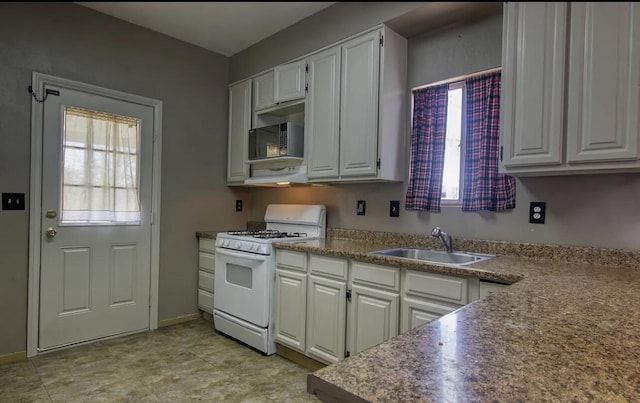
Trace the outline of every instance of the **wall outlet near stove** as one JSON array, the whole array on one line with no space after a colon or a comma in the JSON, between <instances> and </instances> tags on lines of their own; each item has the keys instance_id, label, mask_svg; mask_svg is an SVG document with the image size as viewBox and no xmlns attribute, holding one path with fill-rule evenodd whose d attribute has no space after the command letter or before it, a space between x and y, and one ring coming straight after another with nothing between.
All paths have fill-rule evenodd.
<instances>
[{"instance_id":1,"label":"wall outlet near stove","mask_svg":"<svg viewBox=\"0 0 640 403\"><path fill-rule=\"evenodd\" d=\"M243 209L243 201L241 200L236 200L236 204L235 209L236 212L241 212Z\"/></svg>"},{"instance_id":2,"label":"wall outlet near stove","mask_svg":"<svg viewBox=\"0 0 640 403\"><path fill-rule=\"evenodd\" d=\"M357 203L357 215L362 215L363 217L366 213L366 201L364 200L358 200Z\"/></svg>"}]
</instances>

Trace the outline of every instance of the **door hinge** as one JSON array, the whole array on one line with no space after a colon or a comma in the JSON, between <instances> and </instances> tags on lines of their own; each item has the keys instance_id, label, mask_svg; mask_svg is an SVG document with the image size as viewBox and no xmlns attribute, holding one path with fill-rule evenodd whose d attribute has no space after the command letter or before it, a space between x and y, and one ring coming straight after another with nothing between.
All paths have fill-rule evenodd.
<instances>
[{"instance_id":1,"label":"door hinge","mask_svg":"<svg viewBox=\"0 0 640 403\"><path fill-rule=\"evenodd\" d=\"M352 298L352 290L350 289L348 289L346 295L347 301L350 302L351 302Z\"/></svg>"},{"instance_id":2,"label":"door hinge","mask_svg":"<svg viewBox=\"0 0 640 403\"><path fill-rule=\"evenodd\" d=\"M153 212L152 211L150 219L151 223L151 225L154 225L155 223L155 213Z\"/></svg>"},{"instance_id":3,"label":"door hinge","mask_svg":"<svg viewBox=\"0 0 640 403\"><path fill-rule=\"evenodd\" d=\"M380 40L380 45L381 47L384 46L384 35L381 35Z\"/></svg>"},{"instance_id":4,"label":"door hinge","mask_svg":"<svg viewBox=\"0 0 640 403\"><path fill-rule=\"evenodd\" d=\"M308 93L308 84L305 84L305 93Z\"/></svg>"},{"instance_id":5,"label":"door hinge","mask_svg":"<svg viewBox=\"0 0 640 403\"><path fill-rule=\"evenodd\" d=\"M500 146L500 161L503 161L503 146Z\"/></svg>"},{"instance_id":6,"label":"door hinge","mask_svg":"<svg viewBox=\"0 0 640 403\"><path fill-rule=\"evenodd\" d=\"M347 350L344 355L344 358L346 358L350 357L350 351Z\"/></svg>"},{"instance_id":7,"label":"door hinge","mask_svg":"<svg viewBox=\"0 0 640 403\"><path fill-rule=\"evenodd\" d=\"M308 62L305 66L305 72L309 73L307 72L309 72L309 67Z\"/></svg>"},{"instance_id":8,"label":"door hinge","mask_svg":"<svg viewBox=\"0 0 640 403\"><path fill-rule=\"evenodd\" d=\"M376 164L377 168L380 169L381 165L381 160L382 159L378 158Z\"/></svg>"}]
</instances>

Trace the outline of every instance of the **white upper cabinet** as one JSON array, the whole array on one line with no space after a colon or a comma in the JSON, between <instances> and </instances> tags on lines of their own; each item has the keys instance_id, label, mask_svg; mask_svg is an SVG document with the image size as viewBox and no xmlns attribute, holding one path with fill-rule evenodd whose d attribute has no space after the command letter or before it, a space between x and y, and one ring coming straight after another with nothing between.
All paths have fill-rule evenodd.
<instances>
[{"instance_id":1,"label":"white upper cabinet","mask_svg":"<svg viewBox=\"0 0 640 403\"><path fill-rule=\"evenodd\" d=\"M567 158L570 163L597 161L638 160L638 132L640 57L640 8L637 3L618 3L576 2L571 4L571 21L567 126Z\"/></svg>"},{"instance_id":2,"label":"white upper cabinet","mask_svg":"<svg viewBox=\"0 0 640 403\"><path fill-rule=\"evenodd\" d=\"M385 26L358 36L329 49L309 57L309 68L307 105L305 129L307 133L308 178L314 182L368 181L373 180L403 181L405 174L405 128L407 96L406 85L407 40Z\"/></svg>"},{"instance_id":3,"label":"white upper cabinet","mask_svg":"<svg viewBox=\"0 0 640 403\"><path fill-rule=\"evenodd\" d=\"M380 43L381 31L376 31L352 40L342 45L341 103L340 125L341 129L340 144L340 176L360 176L375 175L377 171L378 145L378 107L379 85Z\"/></svg>"},{"instance_id":4,"label":"white upper cabinet","mask_svg":"<svg viewBox=\"0 0 640 403\"><path fill-rule=\"evenodd\" d=\"M499 171L510 174L535 175L640 171L638 110L639 106L640 80L640 6L630 2L607 3L589 2L555 3L530 3L506 2L504 8L503 53L503 72L501 126L502 161Z\"/></svg>"},{"instance_id":5,"label":"white upper cabinet","mask_svg":"<svg viewBox=\"0 0 640 403\"><path fill-rule=\"evenodd\" d=\"M236 84L229 87L229 119L227 180L228 184L242 184L246 178L247 172L247 168L245 161L247 158L247 140L248 132L251 127L251 92L252 80L250 79Z\"/></svg>"},{"instance_id":6,"label":"white upper cabinet","mask_svg":"<svg viewBox=\"0 0 640 403\"><path fill-rule=\"evenodd\" d=\"M254 78L253 81L254 110L260 110L271 107L275 105L274 94L274 72L272 70Z\"/></svg>"},{"instance_id":7,"label":"white upper cabinet","mask_svg":"<svg viewBox=\"0 0 640 403\"><path fill-rule=\"evenodd\" d=\"M305 130L306 138L307 176L311 178L337 178L339 174L339 155L340 146L339 142L340 90L340 69L341 47L338 46L314 55L309 58L309 70L308 77L309 93L306 100Z\"/></svg>"},{"instance_id":8,"label":"white upper cabinet","mask_svg":"<svg viewBox=\"0 0 640 403\"><path fill-rule=\"evenodd\" d=\"M501 121L503 156L504 167L557 164L561 163L563 128L565 56L567 3L505 2L503 32L503 63L501 105Z\"/></svg>"},{"instance_id":9,"label":"white upper cabinet","mask_svg":"<svg viewBox=\"0 0 640 403\"><path fill-rule=\"evenodd\" d=\"M278 66L274 68L274 101L277 103L303 98L306 96L305 90L306 80L305 82L306 60L301 60L299 61Z\"/></svg>"}]
</instances>

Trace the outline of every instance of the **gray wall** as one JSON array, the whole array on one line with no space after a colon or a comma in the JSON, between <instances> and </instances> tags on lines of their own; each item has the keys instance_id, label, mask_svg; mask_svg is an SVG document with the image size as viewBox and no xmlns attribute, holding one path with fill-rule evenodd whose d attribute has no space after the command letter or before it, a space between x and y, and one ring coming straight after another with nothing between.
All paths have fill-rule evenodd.
<instances>
[{"instance_id":1,"label":"gray wall","mask_svg":"<svg viewBox=\"0 0 640 403\"><path fill-rule=\"evenodd\" d=\"M160 320L197 312L197 230L244 227L249 213L235 213L235 198L243 199L250 206L247 192L226 187L227 90L229 59L225 57L71 3L0 3L0 192L26 193L28 206L30 167L30 128L31 102L27 90L33 71L44 73L157 99L163 101L162 197L159 314ZM0 338L0 354L26 350L28 255L28 211L0 211Z\"/></svg>"},{"instance_id":2,"label":"gray wall","mask_svg":"<svg viewBox=\"0 0 640 403\"><path fill-rule=\"evenodd\" d=\"M443 207L441 214L401 210L398 218L388 218L389 200L400 200L403 207L406 191L406 183L337 185L324 187L299 187L283 189L255 189L251 191L253 203L252 220L262 219L267 205L271 203L321 203L327 205L328 227L348 228L429 234L432 227L438 224L455 237L573 245L583 245L635 249L640 249L640 216L637 202L640 198L640 174L609 174L563 177L524 178L517 181L517 208L503 213L462 213L459 207ZM450 26L427 35L410 38L408 49L408 78L409 88L501 65L501 48L502 16L495 15L461 26ZM529 201L547 201L546 225L528 224ZM361 199L367 200L367 216L356 216L356 202ZM269 51L276 51L278 43L270 43ZM286 31L279 34L283 38L287 38Z\"/></svg>"},{"instance_id":3,"label":"gray wall","mask_svg":"<svg viewBox=\"0 0 640 403\"><path fill-rule=\"evenodd\" d=\"M366 29L423 6L427 2L339 2L299 22L232 56L230 62L230 82L234 82L316 50L350 36Z\"/></svg>"}]
</instances>

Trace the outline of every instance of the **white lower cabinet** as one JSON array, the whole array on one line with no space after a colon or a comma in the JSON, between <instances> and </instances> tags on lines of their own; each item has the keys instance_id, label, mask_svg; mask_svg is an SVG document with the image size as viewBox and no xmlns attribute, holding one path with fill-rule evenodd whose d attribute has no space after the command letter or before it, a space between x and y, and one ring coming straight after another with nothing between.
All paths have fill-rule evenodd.
<instances>
[{"instance_id":1,"label":"white lower cabinet","mask_svg":"<svg viewBox=\"0 0 640 403\"><path fill-rule=\"evenodd\" d=\"M276 341L290 348L304 354L306 346L306 331L305 327L306 321L307 274L293 271L276 269L276 293L277 297L276 304L275 337Z\"/></svg>"},{"instance_id":2,"label":"white lower cabinet","mask_svg":"<svg viewBox=\"0 0 640 403\"><path fill-rule=\"evenodd\" d=\"M214 291L214 278L215 268L214 264L215 260L215 239L201 238L199 240L199 260L198 283L198 306L201 310L209 313L213 313Z\"/></svg>"},{"instance_id":3,"label":"white lower cabinet","mask_svg":"<svg viewBox=\"0 0 640 403\"><path fill-rule=\"evenodd\" d=\"M345 353L346 296L346 281L335 280L314 275L309 275L308 289L307 320L307 355L324 363L331 364L343 360Z\"/></svg>"},{"instance_id":4,"label":"white lower cabinet","mask_svg":"<svg viewBox=\"0 0 640 403\"><path fill-rule=\"evenodd\" d=\"M362 286L354 284L351 289L351 295L349 324L349 353L354 354L362 351L370 347L381 343L398 334L399 294Z\"/></svg>"},{"instance_id":5,"label":"white lower cabinet","mask_svg":"<svg viewBox=\"0 0 640 403\"><path fill-rule=\"evenodd\" d=\"M497 283L485 281L479 281L479 298L481 299L501 290L507 286L506 284Z\"/></svg>"},{"instance_id":6,"label":"white lower cabinet","mask_svg":"<svg viewBox=\"0 0 640 403\"><path fill-rule=\"evenodd\" d=\"M349 354L355 354L375 345L379 344L397 335L399 327L400 275L400 269L394 267L371 264L352 260L350 267L349 296L349 314L348 321L349 325L347 337Z\"/></svg>"},{"instance_id":7,"label":"white lower cabinet","mask_svg":"<svg viewBox=\"0 0 640 403\"><path fill-rule=\"evenodd\" d=\"M306 349L307 281L307 253L283 250L276 250L276 278L275 301L275 339L277 343L304 354Z\"/></svg>"},{"instance_id":8,"label":"white lower cabinet","mask_svg":"<svg viewBox=\"0 0 640 403\"><path fill-rule=\"evenodd\" d=\"M401 325L400 329L401 333L405 332L412 329L439 318L457 309L459 307L445 305L424 299L404 297L401 306Z\"/></svg>"},{"instance_id":9,"label":"white lower cabinet","mask_svg":"<svg viewBox=\"0 0 640 403\"><path fill-rule=\"evenodd\" d=\"M402 281L401 324L401 332L404 332L441 317L477 299L479 280L475 278L468 278L411 270L404 270Z\"/></svg>"},{"instance_id":10,"label":"white lower cabinet","mask_svg":"<svg viewBox=\"0 0 640 403\"><path fill-rule=\"evenodd\" d=\"M489 287L486 282L483 291L479 291L480 283L479 278L467 278L405 269L338 258L278 249L276 253L276 311L275 326L277 343L325 364L331 364L385 341L401 333L441 317L479 298Z\"/></svg>"}]
</instances>

